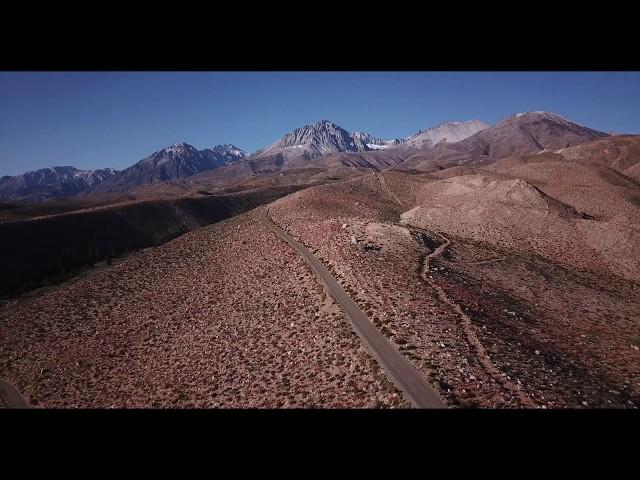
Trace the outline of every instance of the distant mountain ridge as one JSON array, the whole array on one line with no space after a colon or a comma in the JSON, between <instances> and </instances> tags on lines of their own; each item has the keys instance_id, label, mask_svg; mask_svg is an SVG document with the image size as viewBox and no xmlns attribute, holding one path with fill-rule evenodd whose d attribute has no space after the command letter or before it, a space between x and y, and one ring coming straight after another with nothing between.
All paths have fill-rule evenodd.
<instances>
[{"instance_id":1,"label":"distant mountain ridge","mask_svg":"<svg viewBox=\"0 0 640 480\"><path fill-rule=\"evenodd\" d=\"M36 202L58 197L69 196L85 191L117 174L116 170L110 168L94 170L81 170L71 166L56 166L27 172L21 175L13 176L5 176L0 178L0 201L17 201Z\"/></svg>"},{"instance_id":2,"label":"distant mountain ridge","mask_svg":"<svg viewBox=\"0 0 640 480\"><path fill-rule=\"evenodd\" d=\"M128 191L142 186L182 180L191 176L214 170L213 175L221 180L274 173L292 169L319 168L359 168L379 170L395 167L412 170L431 171L456 166L470 166L490 162L513 155L528 154L570 147L609 135L581 125L552 112L534 111L509 116L491 126L479 120L457 121L446 121L401 139L384 139L362 131L350 132L328 120L323 120L292 130L270 145L251 154L229 143L201 150L183 142L174 144L160 150L119 172L110 169L84 171L68 167L57 167L30 172L18 177L3 177L0 181L0 201L20 199L27 201L39 201L54 197Z\"/></svg>"},{"instance_id":3,"label":"distant mountain ridge","mask_svg":"<svg viewBox=\"0 0 640 480\"><path fill-rule=\"evenodd\" d=\"M401 168L431 171L457 166L470 166L493 161L513 155L530 154L546 150L550 151L573 146L607 136L609 134L580 125L554 113L537 111L533 112L520 113L507 117L494 125L484 129L475 134L455 143L442 143L429 150L419 151L405 159L401 164Z\"/></svg>"},{"instance_id":4,"label":"distant mountain ridge","mask_svg":"<svg viewBox=\"0 0 640 480\"><path fill-rule=\"evenodd\" d=\"M232 144L220 145L210 149L199 150L188 144L181 142L162 149L128 168L123 170L106 181L102 182L89 190L88 193L123 192L136 187L176 179L186 178L206 170L217 168L224 165L229 165L245 157L247 153Z\"/></svg>"}]
</instances>

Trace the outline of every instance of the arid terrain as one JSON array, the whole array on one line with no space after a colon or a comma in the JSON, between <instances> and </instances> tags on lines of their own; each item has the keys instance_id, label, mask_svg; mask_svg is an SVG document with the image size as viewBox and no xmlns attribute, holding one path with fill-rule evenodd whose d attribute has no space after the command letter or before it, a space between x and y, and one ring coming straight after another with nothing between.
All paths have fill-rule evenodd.
<instances>
[{"instance_id":1,"label":"arid terrain","mask_svg":"<svg viewBox=\"0 0 640 480\"><path fill-rule=\"evenodd\" d=\"M582 268L568 267L533 251L499 246L511 238L506 234L492 243L475 241L472 235L441 224L422 225L401 212L412 210L399 201L412 196L390 185L402 183L411 189L412 180L400 181L395 171L393 181L386 180L387 174L375 174L348 182L304 190L279 200L270 207L273 217L323 259L368 313L372 320L425 375L435 380L453 405L495 407L637 406L640 399L639 341L640 288L636 282L608 273L594 271L588 263ZM570 242L573 225L561 225L559 243ZM447 211L452 225L456 226L468 211ZM447 241L442 254L425 265L425 256ZM586 258L577 255L571 262ZM440 182L432 179L426 186Z\"/></svg>"},{"instance_id":2,"label":"arid terrain","mask_svg":"<svg viewBox=\"0 0 640 480\"><path fill-rule=\"evenodd\" d=\"M408 140L383 140L358 132L352 134L325 120L292 132L264 150L225 162L212 150L199 151L185 144L168 147L109 179L98 191L40 203L8 202L0 210L1 260L4 268L0 280L0 381L0 406L16 406L20 395L33 407L407 408L424 405L457 408L639 408L640 392L640 136L609 136L544 111L512 116L491 127L481 122L449 123L415 134ZM169 164L177 177L162 182L167 170ZM186 148L196 165L177 155ZM195 173L180 177L187 164ZM310 258L326 269L327 280Z\"/></svg>"},{"instance_id":3,"label":"arid terrain","mask_svg":"<svg viewBox=\"0 0 640 480\"><path fill-rule=\"evenodd\" d=\"M144 250L107 269L98 271L60 289L13 303L0 311L2 328L0 371L36 407L366 407L403 406L407 404L381 372L301 258L258 221L252 212L184 235L160 247Z\"/></svg>"},{"instance_id":4,"label":"arid terrain","mask_svg":"<svg viewBox=\"0 0 640 480\"><path fill-rule=\"evenodd\" d=\"M0 274L0 295L13 294L72 276L84 269L105 262L134 250L163 243L184 233L244 212L301 188L301 186L263 187L262 188L224 195L213 195L201 193L173 198L121 202L50 215L39 216L25 220L0 223L0 234L4 239L4 248L0 250L0 260L4 267Z\"/></svg>"}]
</instances>

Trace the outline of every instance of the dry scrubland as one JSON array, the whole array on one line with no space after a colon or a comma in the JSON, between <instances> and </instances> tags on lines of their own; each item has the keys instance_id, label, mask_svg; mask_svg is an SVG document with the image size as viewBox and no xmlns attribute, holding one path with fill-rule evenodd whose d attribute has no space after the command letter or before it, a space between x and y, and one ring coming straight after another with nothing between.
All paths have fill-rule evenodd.
<instances>
[{"instance_id":1,"label":"dry scrubland","mask_svg":"<svg viewBox=\"0 0 640 480\"><path fill-rule=\"evenodd\" d=\"M487 173L459 176L426 183L417 194L417 206L402 214L402 221L431 230L447 232L463 237L486 242L502 248L535 253L558 263L621 276L631 280L640 281L640 259L634 252L640 251L640 230L626 224L603 220L597 220L590 214L550 196L525 180ZM640 219L638 208L628 204L628 216ZM619 204L625 202L624 197L617 196ZM564 200L570 200L569 195L563 195ZM574 190L565 185L564 190Z\"/></svg>"},{"instance_id":2,"label":"dry scrubland","mask_svg":"<svg viewBox=\"0 0 640 480\"><path fill-rule=\"evenodd\" d=\"M226 221L197 230L165 244L130 255L120 263L33 298L12 301L0 311L0 376L15 385L34 406L59 407L399 407L407 405L369 356L331 298L327 298L309 268L295 252L260 223L254 211Z\"/></svg>"},{"instance_id":3,"label":"dry scrubland","mask_svg":"<svg viewBox=\"0 0 640 480\"><path fill-rule=\"evenodd\" d=\"M231 187L297 184L310 175L317 181L348 179L299 191L269 204L269 216L323 261L375 325L454 407L638 407L640 403L640 235L640 186L635 177L640 139L620 137L553 152L505 158L490 165L454 168L430 173L397 170L351 178L339 169L329 173L305 171L241 181ZM35 406L276 407L408 407L363 347L336 304L328 297L302 259L258 220L256 211L187 234L166 244L132 254L116 265L92 272L58 288L12 301L0 311L0 377L12 382ZM169 215L183 219L182 209Z\"/></svg>"},{"instance_id":4,"label":"dry scrubland","mask_svg":"<svg viewBox=\"0 0 640 480\"><path fill-rule=\"evenodd\" d=\"M567 406L610 407L640 407L640 285L613 275L566 267L534 254L502 250L486 243L451 237L452 243L446 254L433 264L438 269L437 282L453 301L462 306L472 319L478 336L496 364L511 377L515 378L548 407Z\"/></svg>"},{"instance_id":5,"label":"dry scrubland","mask_svg":"<svg viewBox=\"0 0 640 480\"><path fill-rule=\"evenodd\" d=\"M402 207L384 190L378 176L371 175L353 181L308 189L289 196L273 203L269 208L272 218L317 254L329 267L369 317L396 346L431 382L450 404L466 406L519 406L518 395L504 387L482 368L456 315L447 304L440 300L435 290L422 277L424 258L430 251L420 236L411 234L409 229L397 224ZM427 240L433 248L437 243ZM354 236L357 244L351 243Z\"/></svg>"},{"instance_id":6,"label":"dry scrubland","mask_svg":"<svg viewBox=\"0 0 640 480\"><path fill-rule=\"evenodd\" d=\"M453 218L447 224L427 224L429 232L398 223L403 212L410 210L411 200L424 201L420 189L438 183L425 175L422 188L402 172L385 172L348 182L304 190L274 202L269 208L273 219L299 239L326 262L374 322L447 398L451 404L465 406L537 406L547 408L570 406L609 406L630 407L638 405L639 321L640 302L637 284L606 272L595 273L588 270L592 263L573 268L521 249L499 247L506 237L497 235L490 227L504 224L504 218L489 216L485 229L496 237L493 243L481 243L456 235L460 218L474 218L464 210L441 204ZM543 218L558 223L557 245L572 253L568 235L576 225L571 223L583 217L576 209L548 197L521 180L509 179L505 190L498 180L496 209L501 202L517 206L514 213L506 217L516 222L541 206ZM424 257L444 241L439 231L453 241L441 257L431 261L430 271L424 272ZM544 232L532 231L533 241L546 241L539 238ZM517 226L507 224L507 233L517 234ZM527 208L517 209L523 201Z\"/></svg>"},{"instance_id":7,"label":"dry scrubland","mask_svg":"<svg viewBox=\"0 0 640 480\"><path fill-rule=\"evenodd\" d=\"M265 188L225 195L198 195L159 200L130 202L84 209L78 211L21 221L0 223L0 237L4 242L0 254L0 295L13 295L21 291L51 284L76 274L83 269L134 250L160 244L187 232L244 212L297 190L301 186L282 186Z\"/></svg>"}]
</instances>

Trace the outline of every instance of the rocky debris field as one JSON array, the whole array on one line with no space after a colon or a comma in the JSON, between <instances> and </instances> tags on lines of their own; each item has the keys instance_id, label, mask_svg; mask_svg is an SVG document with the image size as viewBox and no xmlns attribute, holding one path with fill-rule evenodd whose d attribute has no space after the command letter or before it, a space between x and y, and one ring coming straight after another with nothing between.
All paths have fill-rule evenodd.
<instances>
[{"instance_id":1,"label":"rocky debris field","mask_svg":"<svg viewBox=\"0 0 640 480\"><path fill-rule=\"evenodd\" d=\"M298 191L269 204L269 217L296 238L323 262L381 333L422 373L449 405L458 407L541 408L637 408L640 402L640 288L635 250L637 233L620 234L612 206L599 221L589 204L562 203L529 182L480 172L450 181L398 171L373 174ZM50 407L409 407L399 391L395 389L355 335L336 302L325 291L302 258L259 221L256 210L189 233L158 247L148 248L58 286L3 302L0 306L0 377L15 385L32 405Z\"/></svg>"},{"instance_id":2,"label":"rocky debris field","mask_svg":"<svg viewBox=\"0 0 640 480\"><path fill-rule=\"evenodd\" d=\"M334 301L326 295L307 265L294 251L259 222L254 211L184 235L161 246L142 250L107 268L101 269L58 289L9 302L0 311L0 376L15 385L34 407L404 407L408 405L360 343Z\"/></svg>"},{"instance_id":3,"label":"rocky debris field","mask_svg":"<svg viewBox=\"0 0 640 480\"><path fill-rule=\"evenodd\" d=\"M567 268L537 255L501 250L488 244L452 237L452 243L446 254L433 263L433 277L452 300L463 307L473 320L478 337L502 372L522 385L525 392L544 407L599 407L632 408L640 406L640 291L640 287L633 282L611 275Z\"/></svg>"},{"instance_id":4,"label":"rocky debris field","mask_svg":"<svg viewBox=\"0 0 640 480\"><path fill-rule=\"evenodd\" d=\"M404 198L401 191L389 196L388 190L398 184L397 179L385 182L373 175L348 182L307 189L276 201L270 207L270 216L314 252L332 271L373 322L421 371L452 405L467 407L635 407L638 402L638 338L640 305L637 284L616 276L566 268L538 255L504 249L442 232L430 232L399 222L401 214L412 207L397 202ZM452 242L425 270L425 257L443 243L445 237ZM470 328L465 328L464 315L470 319ZM494 261L511 256L512 262Z\"/></svg>"},{"instance_id":5,"label":"rocky debris field","mask_svg":"<svg viewBox=\"0 0 640 480\"><path fill-rule=\"evenodd\" d=\"M573 268L584 269L615 274L634 281L640 281L640 262L633 253L640 248L640 231L617 223L595 220L592 216L571 205L560 202L528 182L518 178L504 178L491 173L459 176L425 184L417 196L418 204L402 214L402 221L428 230L449 232L457 236L485 242L500 248L535 253L555 263L563 263Z\"/></svg>"},{"instance_id":6,"label":"rocky debris field","mask_svg":"<svg viewBox=\"0 0 640 480\"><path fill-rule=\"evenodd\" d=\"M435 290L422 277L424 259L431 251L412 230L397 224L402 208L392 202L389 196L381 195L381 184L374 175L354 181L309 189L289 196L271 204L269 212L272 218L313 251L332 271L347 291L374 323L421 372L451 405L471 407L517 407L521 404L516 394L503 388L482 368L455 313L440 300ZM365 247L372 244L376 249Z\"/></svg>"}]
</instances>

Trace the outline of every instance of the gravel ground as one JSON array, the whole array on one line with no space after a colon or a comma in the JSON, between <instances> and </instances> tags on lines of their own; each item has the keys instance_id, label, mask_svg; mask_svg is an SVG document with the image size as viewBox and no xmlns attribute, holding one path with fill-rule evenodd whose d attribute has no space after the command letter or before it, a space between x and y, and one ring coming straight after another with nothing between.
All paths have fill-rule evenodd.
<instances>
[{"instance_id":1,"label":"gravel ground","mask_svg":"<svg viewBox=\"0 0 640 480\"><path fill-rule=\"evenodd\" d=\"M10 303L0 310L0 377L12 382L35 407L403 407L408 406L361 345L332 299L326 295L305 262L289 247L258 222L253 212L189 233L160 247L145 249L108 268L102 269L57 289Z\"/></svg>"},{"instance_id":2,"label":"gravel ground","mask_svg":"<svg viewBox=\"0 0 640 480\"><path fill-rule=\"evenodd\" d=\"M373 175L349 182L305 190L279 200L270 207L271 217L300 240L328 265L373 321L423 373L452 405L467 407L621 407L632 408L638 405L639 370L640 290L634 282L610 275L558 265L538 255L509 250L444 233L452 242L443 255L433 262L430 271L424 272L424 257L442 241L438 234L412 235L409 228L397 224L401 213L411 207L399 205ZM474 340L463 327L461 316L436 294L436 286L470 318ZM482 358L472 342L478 339L487 358ZM397 179L390 178L387 188L398 185ZM495 369L482 368L488 358Z\"/></svg>"},{"instance_id":3,"label":"gravel ground","mask_svg":"<svg viewBox=\"0 0 640 480\"><path fill-rule=\"evenodd\" d=\"M286 228L321 258L383 334L389 338L440 392L451 405L469 407L521 407L517 396L503 388L480 365L456 314L438 298L436 291L421 276L425 256L431 251L406 228L396 224L402 209L396 205L382 192L379 181L373 175L350 182L307 189L274 202L270 207L272 218ZM374 248L367 251L366 244Z\"/></svg>"}]
</instances>

